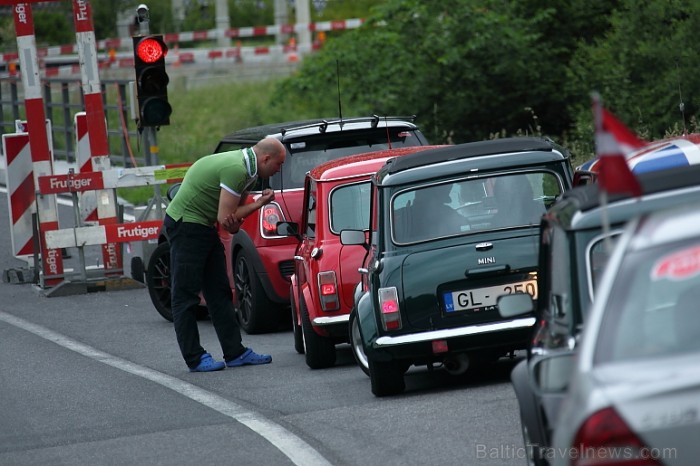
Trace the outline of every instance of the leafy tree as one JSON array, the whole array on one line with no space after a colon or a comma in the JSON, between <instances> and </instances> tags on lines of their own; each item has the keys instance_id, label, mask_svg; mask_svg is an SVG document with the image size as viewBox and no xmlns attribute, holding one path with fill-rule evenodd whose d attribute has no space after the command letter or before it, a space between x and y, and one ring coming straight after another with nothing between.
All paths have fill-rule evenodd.
<instances>
[{"instance_id":1,"label":"leafy tree","mask_svg":"<svg viewBox=\"0 0 700 466\"><path fill-rule=\"evenodd\" d=\"M425 2L418 0L390 0L375 7L364 26L343 36L341 40L331 40L322 52L305 60L300 72L281 86L275 98L282 100L291 98L303 101L307 109L330 111L336 86L336 64L340 63L343 106L353 113L404 114L417 114L424 130L433 141L464 141L484 138L501 131L514 132L532 125L532 111L545 106L551 96L549 81L551 53L536 26L548 17L549 11L536 12L526 19L515 16L518 12L499 0L472 2L461 0L447 0L439 2Z\"/></svg>"},{"instance_id":2,"label":"leafy tree","mask_svg":"<svg viewBox=\"0 0 700 466\"><path fill-rule=\"evenodd\" d=\"M697 117L700 109L700 80L695 67L700 57L700 52L693 46L700 26L700 4L691 0L649 0L642 2L624 0L612 14L611 27L608 33L589 44L580 44L572 63L569 76L573 92L583 93L592 90L599 91L607 107L611 109L624 121L638 132L651 139L663 137L670 127L686 127ZM585 111L578 107L582 122L586 120ZM681 101L685 103L683 113L678 109Z\"/></svg>"}]
</instances>

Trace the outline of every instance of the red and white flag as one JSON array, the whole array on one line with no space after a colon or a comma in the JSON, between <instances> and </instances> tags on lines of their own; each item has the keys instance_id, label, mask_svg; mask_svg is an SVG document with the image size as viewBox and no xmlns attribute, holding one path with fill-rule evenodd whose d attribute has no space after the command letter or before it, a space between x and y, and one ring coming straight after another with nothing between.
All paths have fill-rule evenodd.
<instances>
[{"instance_id":1,"label":"red and white flag","mask_svg":"<svg viewBox=\"0 0 700 466\"><path fill-rule=\"evenodd\" d=\"M597 156L599 160L598 167L598 183L606 193L630 193L635 196L641 196L641 187L637 179L631 170L626 159L626 155L633 151L645 146L647 142L641 139L601 105L599 97L593 94L593 109L595 125L595 139Z\"/></svg>"}]
</instances>

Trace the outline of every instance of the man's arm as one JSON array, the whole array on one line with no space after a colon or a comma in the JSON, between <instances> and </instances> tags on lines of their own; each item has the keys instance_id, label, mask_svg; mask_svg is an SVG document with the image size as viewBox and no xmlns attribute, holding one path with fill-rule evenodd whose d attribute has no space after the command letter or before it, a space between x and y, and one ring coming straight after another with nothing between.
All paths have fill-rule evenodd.
<instances>
[{"instance_id":1,"label":"man's arm","mask_svg":"<svg viewBox=\"0 0 700 466\"><path fill-rule=\"evenodd\" d=\"M266 189L258 199L251 203L245 204L245 200L249 194L246 192L241 196L237 196L224 189L221 188L217 218L218 222L228 231L232 233L237 232L244 218L264 205L274 200L274 191ZM230 230L235 228L235 232Z\"/></svg>"}]
</instances>

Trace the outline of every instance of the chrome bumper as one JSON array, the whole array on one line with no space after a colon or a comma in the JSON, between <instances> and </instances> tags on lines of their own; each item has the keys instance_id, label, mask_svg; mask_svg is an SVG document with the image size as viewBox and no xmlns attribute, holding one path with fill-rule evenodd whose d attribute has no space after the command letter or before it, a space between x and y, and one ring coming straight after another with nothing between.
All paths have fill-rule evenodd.
<instances>
[{"instance_id":1,"label":"chrome bumper","mask_svg":"<svg viewBox=\"0 0 700 466\"><path fill-rule=\"evenodd\" d=\"M318 317L313 319L313 325L320 326L325 326L346 323L349 321L349 314L344 314L346 315L334 316L322 317Z\"/></svg>"},{"instance_id":2,"label":"chrome bumper","mask_svg":"<svg viewBox=\"0 0 700 466\"><path fill-rule=\"evenodd\" d=\"M415 343L473 335L494 332L532 327L535 323L536 319L533 317L529 317L512 320L496 322L449 329L429 331L411 334L395 336L383 336L376 339L375 345L379 347L392 346Z\"/></svg>"}]
</instances>

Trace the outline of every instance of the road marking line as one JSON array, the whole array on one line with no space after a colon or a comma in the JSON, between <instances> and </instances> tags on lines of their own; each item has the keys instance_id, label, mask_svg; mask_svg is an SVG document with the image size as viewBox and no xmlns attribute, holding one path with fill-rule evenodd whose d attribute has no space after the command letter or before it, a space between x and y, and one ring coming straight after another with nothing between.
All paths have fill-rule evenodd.
<instances>
[{"instance_id":1,"label":"road marking line","mask_svg":"<svg viewBox=\"0 0 700 466\"><path fill-rule=\"evenodd\" d=\"M332 466L329 462L317 451L307 443L278 424L253 411L247 409L236 403L182 380L106 353L60 334L7 313L0 311L0 320L52 342L60 346L107 365L154 382L223 414L244 425L271 443L295 464L301 466Z\"/></svg>"}]
</instances>

